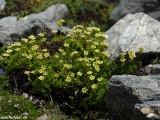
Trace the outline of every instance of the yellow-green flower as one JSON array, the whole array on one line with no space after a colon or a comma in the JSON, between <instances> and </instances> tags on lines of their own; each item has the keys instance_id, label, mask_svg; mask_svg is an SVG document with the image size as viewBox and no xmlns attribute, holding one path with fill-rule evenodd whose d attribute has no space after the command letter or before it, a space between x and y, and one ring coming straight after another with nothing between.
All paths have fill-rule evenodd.
<instances>
[{"instance_id":1,"label":"yellow-green flower","mask_svg":"<svg viewBox=\"0 0 160 120\"><path fill-rule=\"evenodd\" d=\"M101 77L97 79L99 82L105 80L103 79L105 78Z\"/></svg>"},{"instance_id":2,"label":"yellow-green flower","mask_svg":"<svg viewBox=\"0 0 160 120\"><path fill-rule=\"evenodd\" d=\"M99 57L95 57L95 60L99 60Z\"/></svg>"},{"instance_id":3,"label":"yellow-green flower","mask_svg":"<svg viewBox=\"0 0 160 120\"><path fill-rule=\"evenodd\" d=\"M96 32L100 32L100 28L94 27L92 27L92 30Z\"/></svg>"},{"instance_id":4,"label":"yellow-green flower","mask_svg":"<svg viewBox=\"0 0 160 120\"><path fill-rule=\"evenodd\" d=\"M89 44L92 43L92 40L87 40L85 41Z\"/></svg>"},{"instance_id":5,"label":"yellow-green flower","mask_svg":"<svg viewBox=\"0 0 160 120\"><path fill-rule=\"evenodd\" d=\"M95 44L93 45L98 45L100 43L96 42L92 42Z\"/></svg>"},{"instance_id":6,"label":"yellow-green flower","mask_svg":"<svg viewBox=\"0 0 160 120\"><path fill-rule=\"evenodd\" d=\"M46 67L45 66L41 66L41 69L39 69L39 73L44 73L46 69Z\"/></svg>"},{"instance_id":7,"label":"yellow-green flower","mask_svg":"<svg viewBox=\"0 0 160 120\"><path fill-rule=\"evenodd\" d=\"M111 56L110 55L110 54L106 52L101 52L107 57Z\"/></svg>"},{"instance_id":8,"label":"yellow-green flower","mask_svg":"<svg viewBox=\"0 0 160 120\"><path fill-rule=\"evenodd\" d=\"M47 52L47 49L42 49L43 52Z\"/></svg>"},{"instance_id":9,"label":"yellow-green flower","mask_svg":"<svg viewBox=\"0 0 160 120\"><path fill-rule=\"evenodd\" d=\"M136 58L135 52L131 51L128 51L127 54L128 54L130 59L133 60L135 58Z\"/></svg>"},{"instance_id":10,"label":"yellow-green flower","mask_svg":"<svg viewBox=\"0 0 160 120\"><path fill-rule=\"evenodd\" d=\"M83 73L81 72L77 72L78 77L79 76L82 76Z\"/></svg>"},{"instance_id":11,"label":"yellow-green flower","mask_svg":"<svg viewBox=\"0 0 160 120\"><path fill-rule=\"evenodd\" d=\"M15 46L21 46L21 43L20 42L16 42L12 45Z\"/></svg>"},{"instance_id":12,"label":"yellow-green flower","mask_svg":"<svg viewBox=\"0 0 160 120\"><path fill-rule=\"evenodd\" d=\"M94 68L95 67L98 67L98 65L96 61L93 63Z\"/></svg>"},{"instance_id":13,"label":"yellow-green flower","mask_svg":"<svg viewBox=\"0 0 160 120\"><path fill-rule=\"evenodd\" d=\"M91 45L91 48L94 49L97 47L95 45Z\"/></svg>"},{"instance_id":14,"label":"yellow-green flower","mask_svg":"<svg viewBox=\"0 0 160 120\"><path fill-rule=\"evenodd\" d=\"M46 41L46 38L42 38L41 41L44 42Z\"/></svg>"},{"instance_id":15,"label":"yellow-green flower","mask_svg":"<svg viewBox=\"0 0 160 120\"><path fill-rule=\"evenodd\" d=\"M64 43L64 47L69 47L69 44L68 43Z\"/></svg>"},{"instance_id":16,"label":"yellow-green flower","mask_svg":"<svg viewBox=\"0 0 160 120\"><path fill-rule=\"evenodd\" d=\"M88 51L84 51L84 55L88 56L86 55L88 55Z\"/></svg>"},{"instance_id":17,"label":"yellow-green flower","mask_svg":"<svg viewBox=\"0 0 160 120\"><path fill-rule=\"evenodd\" d=\"M9 48L6 52L7 54L8 52L8 54L12 52L11 48L10 50Z\"/></svg>"},{"instance_id":18,"label":"yellow-green flower","mask_svg":"<svg viewBox=\"0 0 160 120\"><path fill-rule=\"evenodd\" d=\"M54 34L57 34L58 30L52 30L53 35Z\"/></svg>"},{"instance_id":19,"label":"yellow-green flower","mask_svg":"<svg viewBox=\"0 0 160 120\"><path fill-rule=\"evenodd\" d=\"M100 33L96 33L95 36L97 38L98 38L102 35Z\"/></svg>"},{"instance_id":20,"label":"yellow-green flower","mask_svg":"<svg viewBox=\"0 0 160 120\"><path fill-rule=\"evenodd\" d=\"M98 53L101 51L99 49L95 49L95 52Z\"/></svg>"},{"instance_id":21,"label":"yellow-green flower","mask_svg":"<svg viewBox=\"0 0 160 120\"><path fill-rule=\"evenodd\" d=\"M28 38L31 40L35 40L36 39L34 35L30 35Z\"/></svg>"},{"instance_id":22,"label":"yellow-green flower","mask_svg":"<svg viewBox=\"0 0 160 120\"><path fill-rule=\"evenodd\" d=\"M86 30L90 32L94 31L93 30L92 27L87 27Z\"/></svg>"},{"instance_id":23,"label":"yellow-green flower","mask_svg":"<svg viewBox=\"0 0 160 120\"><path fill-rule=\"evenodd\" d=\"M33 55L31 54L27 55L28 60L29 59L32 59Z\"/></svg>"},{"instance_id":24,"label":"yellow-green flower","mask_svg":"<svg viewBox=\"0 0 160 120\"><path fill-rule=\"evenodd\" d=\"M140 52L144 51L144 47L140 47L139 50Z\"/></svg>"},{"instance_id":25,"label":"yellow-green flower","mask_svg":"<svg viewBox=\"0 0 160 120\"><path fill-rule=\"evenodd\" d=\"M83 61L83 58L79 58L78 61Z\"/></svg>"},{"instance_id":26,"label":"yellow-green flower","mask_svg":"<svg viewBox=\"0 0 160 120\"><path fill-rule=\"evenodd\" d=\"M44 80L44 76L39 76L39 80Z\"/></svg>"},{"instance_id":27,"label":"yellow-green flower","mask_svg":"<svg viewBox=\"0 0 160 120\"><path fill-rule=\"evenodd\" d=\"M39 33L38 36L43 37L44 37L44 33Z\"/></svg>"},{"instance_id":28,"label":"yellow-green flower","mask_svg":"<svg viewBox=\"0 0 160 120\"><path fill-rule=\"evenodd\" d=\"M91 71L88 71L87 74L90 75L94 72Z\"/></svg>"},{"instance_id":29,"label":"yellow-green flower","mask_svg":"<svg viewBox=\"0 0 160 120\"><path fill-rule=\"evenodd\" d=\"M58 26L61 27L65 21L62 19L61 19L57 21Z\"/></svg>"},{"instance_id":30,"label":"yellow-green flower","mask_svg":"<svg viewBox=\"0 0 160 120\"><path fill-rule=\"evenodd\" d=\"M30 75L30 71L25 71L24 74L29 75Z\"/></svg>"},{"instance_id":31,"label":"yellow-green flower","mask_svg":"<svg viewBox=\"0 0 160 120\"><path fill-rule=\"evenodd\" d=\"M28 41L28 39L24 38L23 37L21 41L25 42L26 44Z\"/></svg>"},{"instance_id":32,"label":"yellow-green flower","mask_svg":"<svg viewBox=\"0 0 160 120\"><path fill-rule=\"evenodd\" d=\"M71 82L71 77L67 75L66 82Z\"/></svg>"},{"instance_id":33,"label":"yellow-green flower","mask_svg":"<svg viewBox=\"0 0 160 120\"><path fill-rule=\"evenodd\" d=\"M31 71L30 73L35 74L35 71Z\"/></svg>"},{"instance_id":34,"label":"yellow-green flower","mask_svg":"<svg viewBox=\"0 0 160 120\"><path fill-rule=\"evenodd\" d=\"M35 45L31 47L32 50L36 50L40 47L37 45Z\"/></svg>"},{"instance_id":35,"label":"yellow-green flower","mask_svg":"<svg viewBox=\"0 0 160 120\"><path fill-rule=\"evenodd\" d=\"M83 32L82 31L81 29L77 29L76 28L75 33L79 34Z\"/></svg>"},{"instance_id":36,"label":"yellow-green flower","mask_svg":"<svg viewBox=\"0 0 160 120\"><path fill-rule=\"evenodd\" d=\"M58 56L56 53L55 58L59 58L59 54Z\"/></svg>"},{"instance_id":37,"label":"yellow-green flower","mask_svg":"<svg viewBox=\"0 0 160 120\"><path fill-rule=\"evenodd\" d=\"M78 51L75 51L70 54L72 56L78 54Z\"/></svg>"},{"instance_id":38,"label":"yellow-green flower","mask_svg":"<svg viewBox=\"0 0 160 120\"><path fill-rule=\"evenodd\" d=\"M89 90L85 87L83 88L82 89L82 93L85 93Z\"/></svg>"},{"instance_id":39,"label":"yellow-green flower","mask_svg":"<svg viewBox=\"0 0 160 120\"><path fill-rule=\"evenodd\" d=\"M85 36L86 35L90 35L92 33L88 31L84 31Z\"/></svg>"},{"instance_id":40,"label":"yellow-green flower","mask_svg":"<svg viewBox=\"0 0 160 120\"><path fill-rule=\"evenodd\" d=\"M126 53L120 53L120 55L123 59L125 57Z\"/></svg>"},{"instance_id":41,"label":"yellow-green flower","mask_svg":"<svg viewBox=\"0 0 160 120\"><path fill-rule=\"evenodd\" d=\"M96 64L103 64L103 61L98 60L97 59Z\"/></svg>"},{"instance_id":42,"label":"yellow-green flower","mask_svg":"<svg viewBox=\"0 0 160 120\"><path fill-rule=\"evenodd\" d=\"M60 52L64 52L64 50L60 48L59 51Z\"/></svg>"},{"instance_id":43,"label":"yellow-green flower","mask_svg":"<svg viewBox=\"0 0 160 120\"><path fill-rule=\"evenodd\" d=\"M90 80L94 80L95 78L95 76L91 75L89 78Z\"/></svg>"},{"instance_id":44,"label":"yellow-green flower","mask_svg":"<svg viewBox=\"0 0 160 120\"><path fill-rule=\"evenodd\" d=\"M70 74L71 77L75 77L75 74L73 73Z\"/></svg>"},{"instance_id":45,"label":"yellow-green flower","mask_svg":"<svg viewBox=\"0 0 160 120\"><path fill-rule=\"evenodd\" d=\"M72 28L74 29L83 29L85 27L82 25L77 25Z\"/></svg>"},{"instance_id":46,"label":"yellow-green flower","mask_svg":"<svg viewBox=\"0 0 160 120\"><path fill-rule=\"evenodd\" d=\"M59 74L55 73L54 75L57 79L59 76Z\"/></svg>"},{"instance_id":47,"label":"yellow-green flower","mask_svg":"<svg viewBox=\"0 0 160 120\"><path fill-rule=\"evenodd\" d=\"M100 70L100 69L98 65L96 67L95 65L95 69L98 73Z\"/></svg>"},{"instance_id":48,"label":"yellow-green flower","mask_svg":"<svg viewBox=\"0 0 160 120\"><path fill-rule=\"evenodd\" d=\"M79 37L84 38L85 38L85 35L82 35Z\"/></svg>"},{"instance_id":49,"label":"yellow-green flower","mask_svg":"<svg viewBox=\"0 0 160 120\"><path fill-rule=\"evenodd\" d=\"M46 66L42 65L41 68L42 70L46 70Z\"/></svg>"},{"instance_id":50,"label":"yellow-green flower","mask_svg":"<svg viewBox=\"0 0 160 120\"><path fill-rule=\"evenodd\" d=\"M17 52L21 50L20 48L16 48L15 51L17 51Z\"/></svg>"},{"instance_id":51,"label":"yellow-green flower","mask_svg":"<svg viewBox=\"0 0 160 120\"><path fill-rule=\"evenodd\" d=\"M38 59L42 59L43 58L42 53L39 53L37 57Z\"/></svg>"},{"instance_id":52,"label":"yellow-green flower","mask_svg":"<svg viewBox=\"0 0 160 120\"><path fill-rule=\"evenodd\" d=\"M97 38L107 39L109 37L101 33L96 33L95 36Z\"/></svg>"},{"instance_id":53,"label":"yellow-green flower","mask_svg":"<svg viewBox=\"0 0 160 120\"><path fill-rule=\"evenodd\" d=\"M23 53L21 54L24 58L25 57L28 55Z\"/></svg>"},{"instance_id":54,"label":"yellow-green flower","mask_svg":"<svg viewBox=\"0 0 160 120\"><path fill-rule=\"evenodd\" d=\"M108 43L104 42L103 41L103 45L106 45L104 46L108 47Z\"/></svg>"},{"instance_id":55,"label":"yellow-green flower","mask_svg":"<svg viewBox=\"0 0 160 120\"><path fill-rule=\"evenodd\" d=\"M39 73L43 73L44 71L45 70L41 69L40 68Z\"/></svg>"},{"instance_id":56,"label":"yellow-green flower","mask_svg":"<svg viewBox=\"0 0 160 120\"><path fill-rule=\"evenodd\" d=\"M102 36L105 40L106 38L107 40L108 36L103 34Z\"/></svg>"},{"instance_id":57,"label":"yellow-green flower","mask_svg":"<svg viewBox=\"0 0 160 120\"><path fill-rule=\"evenodd\" d=\"M93 58L89 58L90 61L94 61L96 59Z\"/></svg>"},{"instance_id":58,"label":"yellow-green flower","mask_svg":"<svg viewBox=\"0 0 160 120\"><path fill-rule=\"evenodd\" d=\"M96 84L92 84L91 88L93 89L97 88L97 85Z\"/></svg>"},{"instance_id":59,"label":"yellow-green flower","mask_svg":"<svg viewBox=\"0 0 160 120\"><path fill-rule=\"evenodd\" d=\"M44 57L49 57L51 55L48 53L44 53Z\"/></svg>"},{"instance_id":60,"label":"yellow-green flower","mask_svg":"<svg viewBox=\"0 0 160 120\"><path fill-rule=\"evenodd\" d=\"M90 63L86 63L86 67L87 65L88 67L92 65Z\"/></svg>"},{"instance_id":61,"label":"yellow-green flower","mask_svg":"<svg viewBox=\"0 0 160 120\"><path fill-rule=\"evenodd\" d=\"M120 58L120 60L123 64L126 60L125 58Z\"/></svg>"},{"instance_id":62,"label":"yellow-green flower","mask_svg":"<svg viewBox=\"0 0 160 120\"><path fill-rule=\"evenodd\" d=\"M45 71L43 73L44 76L49 74Z\"/></svg>"},{"instance_id":63,"label":"yellow-green flower","mask_svg":"<svg viewBox=\"0 0 160 120\"><path fill-rule=\"evenodd\" d=\"M86 62L89 62L89 58L86 57L82 59Z\"/></svg>"},{"instance_id":64,"label":"yellow-green flower","mask_svg":"<svg viewBox=\"0 0 160 120\"><path fill-rule=\"evenodd\" d=\"M63 63L63 60L59 60L59 63Z\"/></svg>"},{"instance_id":65,"label":"yellow-green flower","mask_svg":"<svg viewBox=\"0 0 160 120\"><path fill-rule=\"evenodd\" d=\"M62 55L65 56L66 54L66 52L62 52Z\"/></svg>"},{"instance_id":66,"label":"yellow-green flower","mask_svg":"<svg viewBox=\"0 0 160 120\"><path fill-rule=\"evenodd\" d=\"M4 57L0 56L0 60L3 60L3 58Z\"/></svg>"},{"instance_id":67,"label":"yellow-green flower","mask_svg":"<svg viewBox=\"0 0 160 120\"><path fill-rule=\"evenodd\" d=\"M64 67L68 69L71 69L72 67L72 65L70 64L64 64Z\"/></svg>"}]
</instances>

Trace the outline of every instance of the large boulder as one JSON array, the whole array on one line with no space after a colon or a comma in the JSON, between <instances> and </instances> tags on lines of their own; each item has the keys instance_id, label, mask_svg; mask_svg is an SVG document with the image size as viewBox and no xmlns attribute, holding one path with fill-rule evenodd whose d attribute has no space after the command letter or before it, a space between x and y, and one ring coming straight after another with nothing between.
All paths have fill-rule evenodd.
<instances>
[{"instance_id":1,"label":"large boulder","mask_svg":"<svg viewBox=\"0 0 160 120\"><path fill-rule=\"evenodd\" d=\"M6 4L5 0L0 0L0 10L4 9L5 8L5 4Z\"/></svg>"},{"instance_id":2,"label":"large boulder","mask_svg":"<svg viewBox=\"0 0 160 120\"><path fill-rule=\"evenodd\" d=\"M110 16L111 19L118 20L122 18L126 15L129 14L133 14L139 12L143 12L149 15L158 20L160 20L160 0L120 0L119 4L118 5L113 11Z\"/></svg>"},{"instance_id":3,"label":"large boulder","mask_svg":"<svg viewBox=\"0 0 160 120\"><path fill-rule=\"evenodd\" d=\"M12 16L7 16L9 17L5 17L1 19L0 20L0 26L2 29L2 26L9 26L16 23L17 22L17 18Z\"/></svg>"},{"instance_id":4,"label":"large boulder","mask_svg":"<svg viewBox=\"0 0 160 120\"><path fill-rule=\"evenodd\" d=\"M156 120L160 119L160 76L141 76L125 75L121 75L123 76L116 75L111 78L109 82L109 89L107 90L106 99L106 106L110 114L112 120Z\"/></svg>"},{"instance_id":5,"label":"large boulder","mask_svg":"<svg viewBox=\"0 0 160 120\"><path fill-rule=\"evenodd\" d=\"M143 13L137 13L133 15L130 14L120 20L113 26L107 31L105 33L108 37L109 38L105 40L109 45L108 49L106 50L110 53L111 57L111 60L113 60L117 58L121 52L132 51L138 52L140 47L144 47L143 55L144 53L146 57L152 56L150 55L160 53L160 22Z\"/></svg>"},{"instance_id":6,"label":"large boulder","mask_svg":"<svg viewBox=\"0 0 160 120\"><path fill-rule=\"evenodd\" d=\"M49 36L52 30L59 29L58 24L57 26L56 21L60 19L65 17L68 13L69 12L66 6L67 5L61 4L55 4L57 5L53 5L47 9L43 12L36 14L32 14L26 17L22 18L19 20L18 21L13 17L4 18L0 20L0 42L5 45L8 44L9 44L15 41L19 41L22 37L26 37L31 34L36 34L41 31L42 31L46 32L48 36ZM12 22L9 20L13 20ZM8 23L5 22L9 21L8 22Z\"/></svg>"}]
</instances>

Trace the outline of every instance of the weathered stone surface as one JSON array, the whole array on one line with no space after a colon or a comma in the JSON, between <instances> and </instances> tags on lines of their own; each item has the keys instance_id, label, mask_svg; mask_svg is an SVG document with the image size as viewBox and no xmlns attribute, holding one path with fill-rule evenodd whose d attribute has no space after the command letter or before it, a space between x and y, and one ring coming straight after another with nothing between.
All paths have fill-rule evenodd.
<instances>
[{"instance_id":1,"label":"weathered stone surface","mask_svg":"<svg viewBox=\"0 0 160 120\"><path fill-rule=\"evenodd\" d=\"M146 52L147 56L150 56L153 52L153 54L160 53L160 22L143 13L137 13L133 15L130 14L120 20L105 33L108 37L108 39L106 39L106 41L109 45L108 49L106 50L111 54L111 58L112 60L117 58L121 52L125 52L130 50L133 51L138 52L140 47L144 47L146 49L142 52L145 54Z\"/></svg>"},{"instance_id":2,"label":"weathered stone surface","mask_svg":"<svg viewBox=\"0 0 160 120\"><path fill-rule=\"evenodd\" d=\"M118 5L113 11L111 14L110 18L116 20L118 20L122 18L126 15L129 14L133 14L139 12L143 12L158 20L160 20L160 1L158 0L120 0L119 4Z\"/></svg>"},{"instance_id":3,"label":"weathered stone surface","mask_svg":"<svg viewBox=\"0 0 160 120\"><path fill-rule=\"evenodd\" d=\"M48 114L45 114L41 116L36 119L37 120L49 120L48 116L46 115Z\"/></svg>"},{"instance_id":4,"label":"weathered stone surface","mask_svg":"<svg viewBox=\"0 0 160 120\"><path fill-rule=\"evenodd\" d=\"M155 64L151 66L151 69L150 73L151 75L155 75L159 74L160 76L160 64Z\"/></svg>"},{"instance_id":5,"label":"weathered stone surface","mask_svg":"<svg viewBox=\"0 0 160 120\"><path fill-rule=\"evenodd\" d=\"M160 118L160 76L142 76L124 75L121 76L117 75L111 78L109 82L109 89L107 90L106 99L106 106L108 110L112 115L114 118L114 120L121 120L119 119L128 120L149 120L151 119L147 118L151 114L155 115L155 120Z\"/></svg>"},{"instance_id":6,"label":"weathered stone surface","mask_svg":"<svg viewBox=\"0 0 160 120\"><path fill-rule=\"evenodd\" d=\"M45 31L49 37L51 30L59 29L58 25L56 23L57 20L63 18L68 14L68 10L66 6L63 4L55 4L57 5L53 5L43 12L36 14L32 14L26 17L21 19L18 21L10 22L9 25L6 25L0 26L0 42L4 44L5 45L11 43L15 41L19 41L22 37L25 37L31 34L36 34L41 31ZM1 21L0 23L2 23L5 22L0 20ZM6 19L9 21L10 18Z\"/></svg>"},{"instance_id":7,"label":"weathered stone surface","mask_svg":"<svg viewBox=\"0 0 160 120\"><path fill-rule=\"evenodd\" d=\"M6 3L5 0L0 0L0 10L4 9Z\"/></svg>"},{"instance_id":8,"label":"weathered stone surface","mask_svg":"<svg viewBox=\"0 0 160 120\"><path fill-rule=\"evenodd\" d=\"M17 22L17 18L12 16L7 16L9 17L5 17L1 19L0 20L0 27L5 26L9 26Z\"/></svg>"}]
</instances>

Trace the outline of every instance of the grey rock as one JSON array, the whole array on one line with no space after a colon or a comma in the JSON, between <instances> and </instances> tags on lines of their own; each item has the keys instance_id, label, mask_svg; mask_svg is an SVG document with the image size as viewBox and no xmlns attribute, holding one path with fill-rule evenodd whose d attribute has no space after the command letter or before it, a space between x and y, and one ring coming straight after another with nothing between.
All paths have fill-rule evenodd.
<instances>
[{"instance_id":1,"label":"grey rock","mask_svg":"<svg viewBox=\"0 0 160 120\"><path fill-rule=\"evenodd\" d=\"M160 22L143 13L137 13L133 15L130 14L120 20L113 26L107 31L105 33L108 37L109 38L105 40L109 45L108 49L107 50L111 55L111 60L113 60L117 58L121 52L133 51L138 52L140 47L144 47L143 55L144 54L149 55L153 53L153 54L160 53Z\"/></svg>"},{"instance_id":2,"label":"grey rock","mask_svg":"<svg viewBox=\"0 0 160 120\"><path fill-rule=\"evenodd\" d=\"M125 75L119 76L121 75L112 76L109 82L109 89L107 90L106 99L106 106L109 112L114 118L114 120L121 120L119 119L128 120L151 120L148 118L151 113L155 115L155 120L160 117L160 76L141 76Z\"/></svg>"},{"instance_id":3,"label":"grey rock","mask_svg":"<svg viewBox=\"0 0 160 120\"><path fill-rule=\"evenodd\" d=\"M58 24L57 26L56 21L60 19L65 17L68 13L69 12L67 8L64 4L55 4L57 5L53 5L47 9L43 12L36 14L32 14L23 18L22 18L18 21L13 22L8 25L4 25L0 27L0 42L4 44L5 45L9 44L16 41L20 41L21 38L26 37L31 34L35 34L34 35L40 32L41 31L43 31L47 33L47 36L50 36L52 30L59 29Z\"/></svg>"},{"instance_id":4,"label":"grey rock","mask_svg":"<svg viewBox=\"0 0 160 120\"><path fill-rule=\"evenodd\" d=\"M160 64L155 64L153 65L152 66L150 74L152 75L155 75L160 74Z\"/></svg>"},{"instance_id":5,"label":"grey rock","mask_svg":"<svg viewBox=\"0 0 160 120\"><path fill-rule=\"evenodd\" d=\"M119 20L128 14L132 14L140 12L143 12L158 20L160 20L160 1L158 0L120 0L119 4L118 5L113 11L110 16L110 19Z\"/></svg>"},{"instance_id":6,"label":"grey rock","mask_svg":"<svg viewBox=\"0 0 160 120\"><path fill-rule=\"evenodd\" d=\"M5 4L6 4L5 0L0 0L0 10L4 9L5 8Z\"/></svg>"},{"instance_id":7,"label":"grey rock","mask_svg":"<svg viewBox=\"0 0 160 120\"><path fill-rule=\"evenodd\" d=\"M49 115L45 114L41 116L36 119L37 120L49 120L48 116Z\"/></svg>"},{"instance_id":8,"label":"grey rock","mask_svg":"<svg viewBox=\"0 0 160 120\"><path fill-rule=\"evenodd\" d=\"M5 17L1 19L0 20L0 27L5 26L9 26L16 23L17 22L17 18L12 16L7 16L9 17Z\"/></svg>"}]
</instances>

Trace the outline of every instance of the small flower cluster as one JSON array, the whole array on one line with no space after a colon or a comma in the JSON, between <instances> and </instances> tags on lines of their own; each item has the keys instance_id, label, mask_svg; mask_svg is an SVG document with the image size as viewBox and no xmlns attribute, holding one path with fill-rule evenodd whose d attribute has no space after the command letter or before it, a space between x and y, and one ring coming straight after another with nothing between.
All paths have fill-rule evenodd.
<instances>
[{"instance_id":1,"label":"small flower cluster","mask_svg":"<svg viewBox=\"0 0 160 120\"><path fill-rule=\"evenodd\" d=\"M126 55L126 53L120 53L120 60L122 63L126 63L124 62L128 59L126 58L128 55L129 60L133 61L136 57L136 53L133 51L128 51ZM141 47L139 49L140 55L144 49L145 48Z\"/></svg>"},{"instance_id":2,"label":"small flower cluster","mask_svg":"<svg viewBox=\"0 0 160 120\"><path fill-rule=\"evenodd\" d=\"M11 68L11 64L13 69L17 67L23 69L22 66L28 66L28 69L26 70L24 70L24 74L28 76L29 80L31 76L39 76L38 79L40 80L44 80L46 75L48 74L45 67L43 66L38 65L37 63L39 63L43 61L46 61L50 56L50 55L47 49L41 49L41 44L47 40L44 38L45 34L43 33L39 33L37 37L33 35L31 35L27 38L22 38L21 42L16 42L8 46L7 45L7 49L0 57L2 58L0 59L3 64L7 64L9 68L10 66ZM36 66L33 66L34 65Z\"/></svg>"},{"instance_id":3,"label":"small flower cluster","mask_svg":"<svg viewBox=\"0 0 160 120\"><path fill-rule=\"evenodd\" d=\"M102 33L99 28L93 27L84 28L82 25L76 25L72 30L68 31L67 38L64 42L63 47L59 49L59 53L54 55L53 58L54 60L59 62L59 66L55 64L55 69L54 73L56 73L56 77L57 81L61 79L63 77L65 81L63 86L73 87L71 86L74 84L81 85L81 91L84 95L90 92L95 89L102 84L105 78L104 72L105 72L103 68L110 64L109 63L109 59L108 61L110 55L106 51L108 45L104 40L108 37Z\"/></svg>"}]
</instances>

